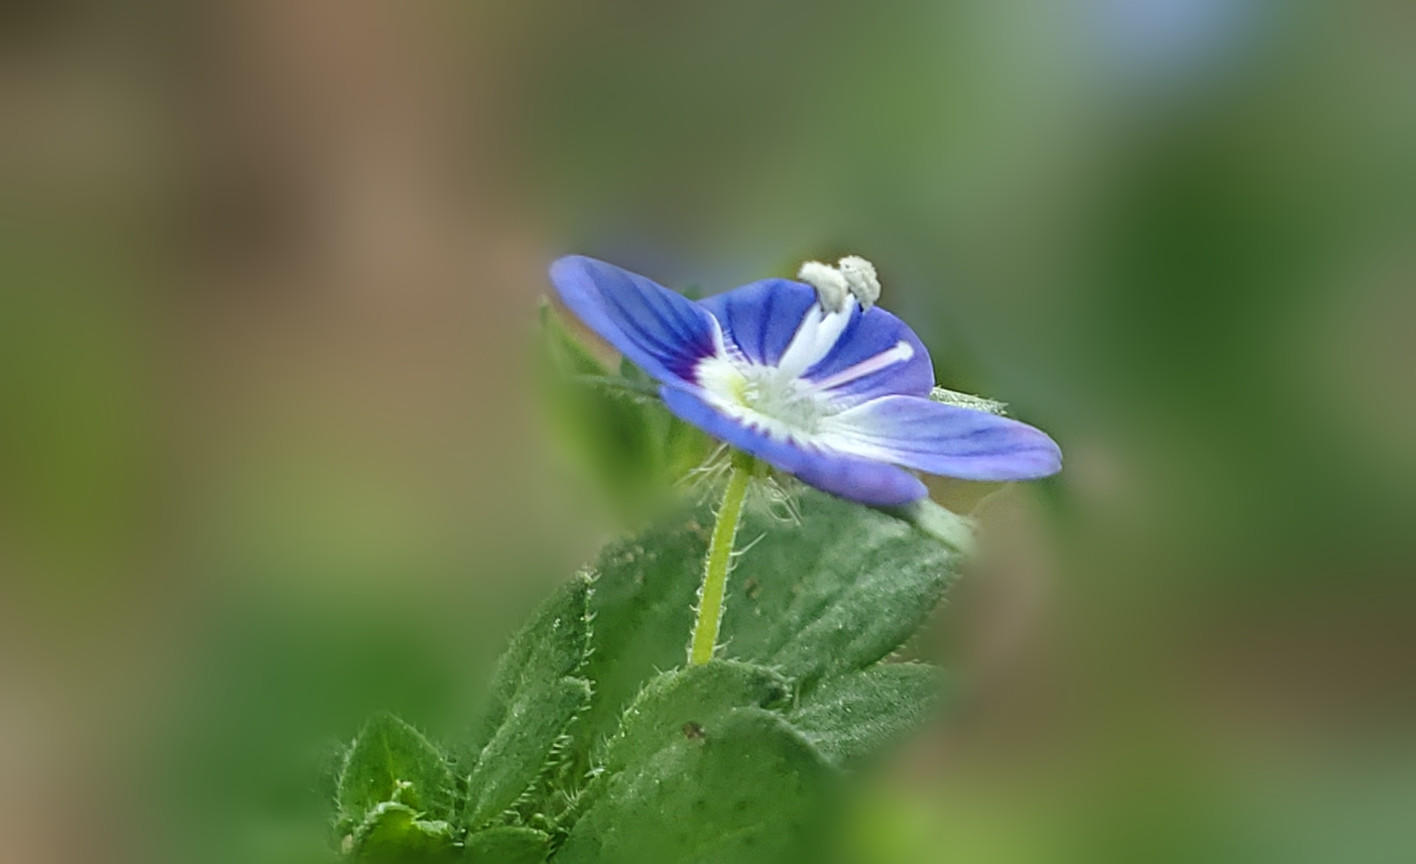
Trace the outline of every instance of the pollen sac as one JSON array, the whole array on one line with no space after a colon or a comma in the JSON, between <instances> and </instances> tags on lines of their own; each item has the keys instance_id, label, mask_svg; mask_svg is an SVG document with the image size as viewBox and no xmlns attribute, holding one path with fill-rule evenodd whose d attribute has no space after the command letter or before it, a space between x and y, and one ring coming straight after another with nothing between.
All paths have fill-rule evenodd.
<instances>
[{"instance_id":1,"label":"pollen sac","mask_svg":"<svg viewBox=\"0 0 1416 864\"><path fill-rule=\"evenodd\" d=\"M864 309L870 309L879 298L881 293L881 287L875 267L869 260L853 255L841 258L838 263L838 269L843 277L850 292L855 295Z\"/></svg>"},{"instance_id":2,"label":"pollen sac","mask_svg":"<svg viewBox=\"0 0 1416 864\"><path fill-rule=\"evenodd\" d=\"M841 271L827 264L817 261L807 261L802 264L798 272L798 278L815 288L822 308L828 312L838 313L843 311L850 290L847 278Z\"/></svg>"}]
</instances>

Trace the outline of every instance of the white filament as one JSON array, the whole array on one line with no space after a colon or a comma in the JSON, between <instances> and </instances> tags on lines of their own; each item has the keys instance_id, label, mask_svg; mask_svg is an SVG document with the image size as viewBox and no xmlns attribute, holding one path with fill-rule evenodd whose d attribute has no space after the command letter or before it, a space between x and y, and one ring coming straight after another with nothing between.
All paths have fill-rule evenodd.
<instances>
[{"instance_id":1,"label":"white filament","mask_svg":"<svg viewBox=\"0 0 1416 864\"><path fill-rule=\"evenodd\" d=\"M852 382L871 374L912 358L914 354L914 348L910 343L900 340L895 346L870 357L815 383L820 389L832 389Z\"/></svg>"},{"instance_id":2,"label":"white filament","mask_svg":"<svg viewBox=\"0 0 1416 864\"><path fill-rule=\"evenodd\" d=\"M813 304L807 311L777 365L783 376L796 378L829 354L836 344L850 320L855 306L854 297L847 296L840 311L826 312L820 304Z\"/></svg>"}]
</instances>

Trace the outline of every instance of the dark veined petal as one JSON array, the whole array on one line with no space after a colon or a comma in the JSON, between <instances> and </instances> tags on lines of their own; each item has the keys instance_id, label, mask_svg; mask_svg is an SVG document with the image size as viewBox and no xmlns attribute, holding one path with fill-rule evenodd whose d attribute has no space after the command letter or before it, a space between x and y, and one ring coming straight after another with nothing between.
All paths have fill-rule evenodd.
<instances>
[{"instance_id":1,"label":"dark veined petal","mask_svg":"<svg viewBox=\"0 0 1416 864\"><path fill-rule=\"evenodd\" d=\"M757 364L776 366L806 313L816 301L816 290L803 283L785 279L765 279L699 301L722 325L725 337L737 346L745 358Z\"/></svg>"},{"instance_id":2,"label":"dark veined petal","mask_svg":"<svg viewBox=\"0 0 1416 864\"><path fill-rule=\"evenodd\" d=\"M887 396L869 401L828 418L822 436L832 447L864 458L877 459L934 474L981 481L1005 481L1035 479L1059 472L1062 463L1061 450L1049 436L1032 426L995 414L908 396Z\"/></svg>"},{"instance_id":3,"label":"dark veined petal","mask_svg":"<svg viewBox=\"0 0 1416 864\"><path fill-rule=\"evenodd\" d=\"M829 384L832 393L846 403L856 403L887 395L927 396L935 383L932 361L926 347L910 327L897 317L877 306L866 311L857 311L832 350L805 373L811 381ZM873 358L886 358L908 353L908 358L895 362L872 364Z\"/></svg>"},{"instance_id":4,"label":"dark veined petal","mask_svg":"<svg viewBox=\"0 0 1416 864\"><path fill-rule=\"evenodd\" d=\"M832 382L831 392L848 405L888 394L928 395L934 383L932 364L927 349L911 328L894 315L876 306L866 311L854 304L850 319L823 357L804 372L810 380ZM753 363L776 366L802 326L820 322L820 314L810 317L817 300L817 291L805 283L784 279L769 279L753 283L700 301L723 326L725 336ZM871 367L870 360L885 354L893 358L908 352L908 358ZM909 347L902 352L895 349L902 343Z\"/></svg>"},{"instance_id":5,"label":"dark veined petal","mask_svg":"<svg viewBox=\"0 0 1416 864\"><path fill-rule=\"evenodd\" d=\"M699 305L645 277L589 257L569 256L558 259L550 268L550 278L563 302L587 325L653 378L668 382L692 380L692 371L700 359L718 353L722 338L717 320Z\"/></svg>"},{"instance_id":6,"label":"dark veined petal","mask_svg":"<svg viewBox=\"0 0 1416 864\"><path fill-rule=\"evenodd\" d=\"M882 461L834 451L803 446L771 437L721 413L693 392L683 388L666 385L660 389L666 405L676 416L737 448L753 455L819 489L872 506L895 506L919 499L928 494L925 485L909 472Z\"/></svg>"}]
</instances>

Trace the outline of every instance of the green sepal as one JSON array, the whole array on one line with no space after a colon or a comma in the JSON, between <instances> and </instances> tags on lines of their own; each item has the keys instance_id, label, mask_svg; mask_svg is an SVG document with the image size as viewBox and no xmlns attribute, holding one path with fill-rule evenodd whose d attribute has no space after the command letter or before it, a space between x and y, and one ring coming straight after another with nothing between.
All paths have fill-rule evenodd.
<instances>
[{"instance_id":1,"label":"green sepal","mask_svg":"<svg viewBox=\"0 0 1416 864\"><path fill-rule=\"evenodd\" d=\"M928 498L923 498L908 504L882 511L911 524L922 533L952 548L966 558L975 552L974 523L972 519L959 515Z\"/></svg>"},{"instance_id":2,"label":"green sepal","mask_svg":"<svg viewBox=\"0 0 1416 864\"><path fill-rule=\"evenodd\" d=\"M1007 415L1007 403L988 398L935 386L929 395L930 400L937 402L998 415Z\"/></svg>"}]
</instances>

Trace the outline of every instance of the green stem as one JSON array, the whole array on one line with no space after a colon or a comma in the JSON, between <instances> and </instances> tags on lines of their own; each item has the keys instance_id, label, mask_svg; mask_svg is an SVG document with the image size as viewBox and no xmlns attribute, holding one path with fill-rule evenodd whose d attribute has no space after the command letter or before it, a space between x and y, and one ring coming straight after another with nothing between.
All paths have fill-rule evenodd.
<instances>
[{"instance_id":1,"label":"green stem","mask_svg":"<svg viewBox=\"0 0 1416 864\"><path fill-rule=\"evenodd\" d=\"M689 651L689 665L702 665L712 660L723 611L723 602L730 560L741 513L742 506L752 473L752 459L735 455L732 469L712 533L699 600L697 615Z\"/></svg>"}]
</instances>

